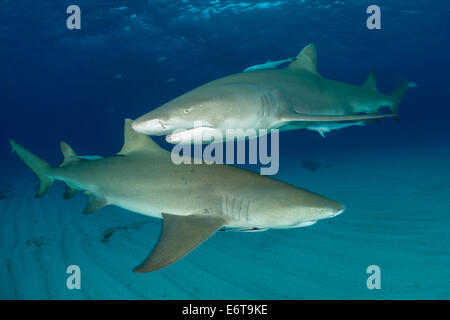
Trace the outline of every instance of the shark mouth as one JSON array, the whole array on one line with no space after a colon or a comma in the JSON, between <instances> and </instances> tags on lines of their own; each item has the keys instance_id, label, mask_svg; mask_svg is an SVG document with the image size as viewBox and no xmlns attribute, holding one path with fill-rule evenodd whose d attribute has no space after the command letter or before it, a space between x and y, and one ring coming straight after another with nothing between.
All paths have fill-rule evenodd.
<instances>
[{"instance_id":1,"label":"shark mouth","mask_svg":"<svg viewBox=\"0 0 450 320\"><path fill-rule=\"evenodd\" d=\"M190 144L209 143L215 140L216 137L221 137L222 133L220 129L208 127L197 127L192 129L184 130L177 130L170 134L166 136L166 140L168 143L175 144L183 143L184 144Z\"/></svg>"}]
</instances>

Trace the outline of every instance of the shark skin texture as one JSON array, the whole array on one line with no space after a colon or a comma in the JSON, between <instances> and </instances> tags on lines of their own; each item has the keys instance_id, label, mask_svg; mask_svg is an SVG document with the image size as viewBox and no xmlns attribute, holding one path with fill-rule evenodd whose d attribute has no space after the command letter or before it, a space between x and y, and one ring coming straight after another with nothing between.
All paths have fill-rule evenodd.
<instances>
[{"instance_id":1,"label":"shark skin texture","mask_svg":"<svg viewBox=\"0 0 450 320\"><path fill-rule=\"evenodd\" d=\"M226 142L226 131L230 129L242 129L242 133L236 139L246 139L251 137L244 130L253 129L259 133L259 129L277 129L281 131L303 129L316 124L356 121L394 117L399 120L399 104L405 91L408 87L409 81L404 81L390 94L381 94L376 87L375 71L371 73L362 85L353 85L321 77L317 70L315 46L311 44L304 48L286 68L267 70L258 70L230 75L207 83L184 94L141 116L134 121L132 126L135 131L154 136L166 136L167 141L174 144L183 141L201 141L202 135L220 133ZM380 114L380 109L386 107L391 110L392 114ZM200 139L191 139L198 136Z\"/></svg>"},{"instance_id":2,"label":"shark skin texture","mask_svg":"<svg viewBox=\"0 0 450 320\"><path fill-rule=\"evenodd\" d=\"M108 205L114 205L140 214L163 219L160 239L150 254L134 271L140 273L152 272L168 266L185 256L218 230L224 228L230 230L251 232L274 228L293 228L311 225L319 220L334 217L344 211L344 206L335 201L278 180L252 172L226 165L189 164L177 165L171 161L171 153L162 148L146 135L137 133L131 127L132 120L126 118L124 132L124 146L115 156L83 159L66 143L61 141L60 146L64 159L58 167L51 165L10 139L11 148L39 179L40 183L36 197L42 197L56 179L65 183L67 188L64 198L69 199L75 196L81 191L87 195L88 201L83 213L89 214Z\"/></svg>"}]
</instances>

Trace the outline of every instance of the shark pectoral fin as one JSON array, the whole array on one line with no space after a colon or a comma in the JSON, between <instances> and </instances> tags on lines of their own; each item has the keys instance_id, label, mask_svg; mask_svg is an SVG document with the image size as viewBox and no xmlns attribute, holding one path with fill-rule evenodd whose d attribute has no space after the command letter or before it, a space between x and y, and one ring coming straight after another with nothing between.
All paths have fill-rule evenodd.
<instances>
[{"instance_id":1,"label":"shark pectoral fin","mask_svg":"<svg viewBox=\"0 0 450 320\"><path fill-rule=\"evenodd\" d=\"M76 196L79 192L79 190L73 187L68 184L66 184L66 191L63 196L64 199L70 199Z\"/></svg>"},{"instance_id":2,"label":"shark pectoral fin","mask_svg":"<svg viewBox=\"0 0 450 320\"><path fill-rule=\"evenodd\" d=\"M84 210L83 209L83 214L89 214L107 205L108 205L107 200L94 194L90 192L85 192L88 196L88 201L86 206Z\"/></svg>"},{"instance_id":3,"label":"shark pectoral fin","mask_svg":"<svg viewBox=\"0 0 450 320\"><path fill-rule=\"evenodd\" d=\"M183 257L199 245L220 228L225 225L226 221L222 217L206 215L194 215L182 216L163 213L162 228L160 238L154 249L146 259L132 271L139 273L145 273L155 271L165 267L175 262Z\"/></svg>"}]
</instances>

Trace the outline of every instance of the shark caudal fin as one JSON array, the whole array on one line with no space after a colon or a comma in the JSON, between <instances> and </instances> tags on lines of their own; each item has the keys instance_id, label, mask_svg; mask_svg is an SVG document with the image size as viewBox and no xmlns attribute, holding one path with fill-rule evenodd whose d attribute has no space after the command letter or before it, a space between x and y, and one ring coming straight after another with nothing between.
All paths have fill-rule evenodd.
<instances>
[{"instance_id":1,"label":"shark caudal fin","mask_svg":"<svg viewBox=\"0 0 450 320\"><path fill-rule=\"evenodd\" d=\"M43 160L38 157L12 140L9 140L11 147L13 152L16 152L19 157L33 172L40 180L40 184L37 192L36 197L40 197L44 195L47 191L53 182L53 179L48 176L51 169L51 166Z\"/></svg>"},{"instance_id":2,"label":"shark caudal fin","mask_svg":"<svg viewBox=\"0 0 450 320\"><path fill-rule=\"evenodd\" d=\"M399 122L399 105L402 98L405 92L409 85L409 81L404 81L389 95L392 99L392 105L390 106L389 107L394 115L395 115L397 121Z\"/></svg>"}]
</instances>

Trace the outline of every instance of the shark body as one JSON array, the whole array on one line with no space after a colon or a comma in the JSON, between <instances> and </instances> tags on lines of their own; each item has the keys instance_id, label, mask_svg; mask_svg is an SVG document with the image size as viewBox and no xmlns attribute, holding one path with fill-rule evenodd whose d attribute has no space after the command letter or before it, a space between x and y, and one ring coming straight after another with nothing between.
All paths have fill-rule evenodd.
<instances>
[{"instance_id":1,"label":"shark body","mask_svg":"<svg viewBox=\"0 0 450 320\"><path fill-rule=\"evenodd\" d=\"M234 167L223 165L176 165L172 163L169 151L164 150L146 135L140 134L131 129L131 120L125 120L125 141L121 150L117 155L94 160L86 160L75 157L75 151L67 144L61 141L61 149L64 159L60 166L54 167L11 140L11 146L25 164L36 174L41 182L36 196L43 196L54 180L63 181L68 186L64 198L72 198L80 191L84 191L89 197L84 213L91 213L107 205L115 205L134 212L163 219L160 239L150 255L134 270L141 273L154 271L166 267L184 256L221 228L233 228L243 231L256 231L272 228L291 228L311 225L318 220L334 217L345 209L340 203L283 182Z\"/></svg>"},{"instance_id":2,"label":"shark body","mask_svg":"<svg viewBox=\"0 0 450 320\"><path fill-rule=\"evenodd\" d=\"M225 138L227 129L243 129L242 135L236 138L248 138L246 129L273 129L288 130L301 129L317 123L331 123L347 121L356 121L394 116L398 118L398 107L404 92L408 86L408 81L404 81L391 95L381 94L376 88L374 71L371 73L363 85L359 86L344 83L322 77L317 71L316 62L316 51L314 45L309 45L304 48L287 68L272 70L260 70L235 74L209 82L176 98L136 119L133 123L133 130L150 135L167 135L166 140L171 143L178 143L206 133L212 135L217 131ZM379 114L378 111L383 107L389 107L393 114Z\"/></svg>"},{"instance_id":3,"label":"shark body","mask_svg":"<svg viewBox=\"0 0 450 320\"><path fill-rule=\"evenodd\" d=\"M281 65L285 63L291 62L296 58L288 58L286 59L274 61L270 61L270 60L263 64L261 64L255 65L247 68L242 72L247 72L252 71L270 69L274 69Z\"/></svg>"}]
</instances>

